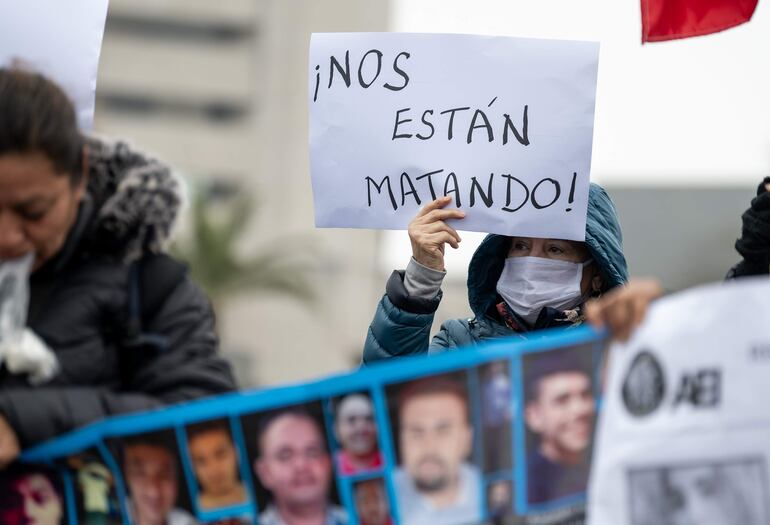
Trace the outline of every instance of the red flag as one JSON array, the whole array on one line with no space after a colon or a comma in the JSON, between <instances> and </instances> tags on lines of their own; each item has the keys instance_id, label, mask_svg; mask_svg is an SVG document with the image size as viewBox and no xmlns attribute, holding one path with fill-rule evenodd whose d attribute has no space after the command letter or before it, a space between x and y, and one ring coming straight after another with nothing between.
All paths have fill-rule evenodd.
<instances>
[{"instance_id":1,"label":"red flag","mask_svg":"<svg viewBox=\"0 0 770 525\"><path fill-rule=\"evenodd\" d=\"M641 0L642 18L642 43L683 38L704 35L724 30L741 24L750 20L755 10L758 0Z\"/></svg>"}]
</instances>

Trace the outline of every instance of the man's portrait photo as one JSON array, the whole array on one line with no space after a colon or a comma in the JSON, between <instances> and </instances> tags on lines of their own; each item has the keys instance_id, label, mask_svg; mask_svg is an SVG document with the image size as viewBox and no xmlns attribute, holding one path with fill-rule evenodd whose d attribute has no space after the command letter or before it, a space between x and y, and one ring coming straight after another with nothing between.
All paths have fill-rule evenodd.
<instances>
[{"instance_id":1,"label":"man's portrait photo","mask_svg":"<svg viewBox=\"0 0 770 525\"><path fill-rule=\"evenodd\" d=\"M248 499L239 471L239 459L238 452L233 440L228 420L223 419L194 424L186 428L188 454L194 475L198 485L198 504L201 509L207 510L230 507L246 503Z\"/></svg>"},{"instance_id":2,"label":"man's portrait photo","mask_svg":"<svg viewBox=\"0 0 770 525\"><path fill-rule=\"evenodd\" d=\"M400 464L393 476L401 520L405 525L468 525L480 522L481 514L480 488L481 476L478 467L472 462L474 435L467 385L467 376L463 373L428 377L389 387L387 391Z\"/></svg>"},{"instance_id":3,"label":"man's portrait photo","mask_svg":"<svg viewBox=\"0 0 770 525\"><path fill-rule=\"evenodd\" d=\"M172 430L129 436L119 441L118 455L128 496L126 504L130 519L134 525L191 525L196 523L189 510L188 494L182 476L181 467L175 434Z\"/></svg>"},{"instance_id":4,"label":"man's portrait photo","mask_svg":"<svg viewBox=\"0 0 770 525\"><path fill-rule=\"evenodd\" d=\"M563 350L531 354L523 357L523 368L525 387L525 404L524 413L527 430L527 491L529 504L537 504L584 492L587 486L596 413L596 404L592 374L592 354L589 348L571 348Z\"/></svg>"},{"instance_id":5,"label":"man's portrait photo","mask_svg":"<svg viewBox=\"0 0 770 525\"><path fill-rule=\"evenodd\" d=\"M390 506L387 492L383 478L372 478L356 482L353 486L353 498L359 525L392 525L393 521L390 511Z\"/></svg>"},{"instance_id":6,"label":"man's portrait photo","mask_svg":"<svg viewBox=\"0 0 770 525\"><path fill-rule=\"evenodd\" d=\"M242 422L250 460L256 480L257 501L260 509L259 521L260 525L292 525L304 523L317 523L325 525L347 525L347 513L339 506L334 487L332 460L327 443L320 403L312 403L242 417Z\"/></svg>"}]
</instances>

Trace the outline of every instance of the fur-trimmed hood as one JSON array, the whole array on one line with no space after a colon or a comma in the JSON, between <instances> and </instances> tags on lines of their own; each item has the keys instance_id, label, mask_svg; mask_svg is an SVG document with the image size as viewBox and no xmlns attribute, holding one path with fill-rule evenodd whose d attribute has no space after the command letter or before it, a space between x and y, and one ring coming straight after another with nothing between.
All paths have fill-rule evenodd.
<instances>
[{"instance_id":1,"label":"fur-trimmed hood","mask_svg":"<svg viewBox=\"0 0 770 525\"><path fill-rule=\"evenodd\" d=\"M164 251L174 229L183 201L183 187L180 179L164 164L133 149L123 141L110 142L90 136L86 141L88 152L88 170L87 201L83 207L89 209L81 212L86 223L83 229L84 238L90 251L113 254L127 261L134 260L149 252L156 253Z\"/></svg>"},{"instance_id":2,"label":"fur-trimmed hood","mask_svg":"<svg viewBox=\"0 0 770 525\"><path fill-rule=\"evenodd\" d=\"M628 277L628 270L622 247L622 234L619 220L615 206L606 191L599 185L591 183L589 188L585 242L603 277L605 290L626 284ZM510 238L502 235L489 234L475 252L469 265L467 284L469 302L472 310L477 317L482 318L494 304L500 301L495 287L501 274L510 245Z\"/></svg>"}]
</instances>

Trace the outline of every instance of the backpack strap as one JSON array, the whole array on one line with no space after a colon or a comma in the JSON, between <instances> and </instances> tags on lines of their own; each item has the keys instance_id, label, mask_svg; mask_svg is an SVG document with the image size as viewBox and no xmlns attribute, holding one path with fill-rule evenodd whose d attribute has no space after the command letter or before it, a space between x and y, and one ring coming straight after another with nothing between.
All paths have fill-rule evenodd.
<instances>
[{"instance_id":1,"label":"backpack strap","mask_svg":"<svg viewBox=\"0 0 770 525\"><path fill-rule=\"evenodd\" d=\"M138 366L139 362L153 354L168 350L168 339L165 335L148 332L146 327L158 313L169 296L186 277L188 270L187 266L164 254L148 254L131 264L129 268L127 314L120 354L120 368L123 385L128 385Z\"/></svg>"}]
</instances>

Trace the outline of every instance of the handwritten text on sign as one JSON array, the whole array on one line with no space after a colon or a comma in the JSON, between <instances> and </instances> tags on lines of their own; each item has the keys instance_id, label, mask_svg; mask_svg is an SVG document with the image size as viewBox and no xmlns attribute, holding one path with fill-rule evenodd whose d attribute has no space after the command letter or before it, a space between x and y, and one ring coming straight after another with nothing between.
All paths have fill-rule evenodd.
<instances>
[{"instance_id":1,"label":"handwritten text on sign","mask_svg":"<svg viewBox=\"0 0 770 525\"><path fill-rule=\"evenodd\" d=\"M588 192L598 54L598 44L592 43L477 36L380 33L313 34L309 70L310 139L311 165L317 226L403 229L425 203L445 194L453 198L453 205L466 210L466 218L454 226L464 230L583 240Z\"/></svg>"}]
</instances>

